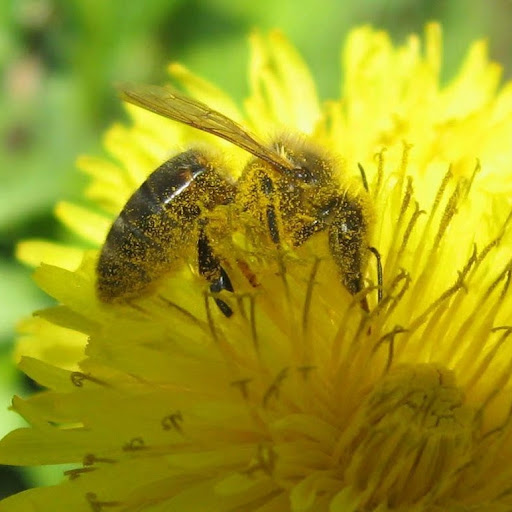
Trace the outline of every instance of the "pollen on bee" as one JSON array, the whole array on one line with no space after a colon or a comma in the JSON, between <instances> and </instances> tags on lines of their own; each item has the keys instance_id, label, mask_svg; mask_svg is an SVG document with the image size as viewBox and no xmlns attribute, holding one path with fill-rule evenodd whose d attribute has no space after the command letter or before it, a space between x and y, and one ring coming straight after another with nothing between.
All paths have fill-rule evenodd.
<instances>
[{"instance_id":1,"label":"pollen on bee","mask_svg":"<svg viewBox=\"0 0 512 512\"><path fill-rule=\"evenodd\" d=\"M330 257L338 268L338 281L353 296L363 291L373 217L368 193L344 178L345 171L338 158L306 135L283 134L268 145L234 121L204 104L168 87L146 86L124 86L120 93L124 100L156 113L226 140L247 153L250 158L241 170L227 168L222 158L206 148L198 146L171 158L158 167L132 195L111 227L99 256L97 267L97 295L104 302L124 302L155 294L162 280L188 262L195 261L195 269L202 278L218 310L228 319L234 315L233 306L227 295L244 291L233 286L234 266L244 276L244 285L257 290L263 279L250 268L256 263L275 261L286 289L286 267L283 260L300 247L311 245L311 250L322 249L319 258ZM209 305L207 301L206 314L211 325ZM323 238L323 243L312 244L315 238Z\"/></svg>"}]
</instances>

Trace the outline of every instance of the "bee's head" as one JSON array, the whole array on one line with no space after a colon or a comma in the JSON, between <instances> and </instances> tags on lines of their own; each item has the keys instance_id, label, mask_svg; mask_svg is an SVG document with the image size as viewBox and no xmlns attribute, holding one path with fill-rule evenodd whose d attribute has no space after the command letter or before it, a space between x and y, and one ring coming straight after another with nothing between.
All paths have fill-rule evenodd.
<instances>
[{"instance_id":1,"label":"bee's head","mask_svg":"<svg viewBox=\"0 0 512 512\"><path fill-rule=\"evenodd\" d=\"M307 147L303 141L292 140L294 141L287 140L286 142L279 141L274 144L274 147L281 156L291 163L290 168L281 169L287 181L293 186L307 189L324 186L331 183L332 179L332 162L322 151L316 148Z\"/></svg>"},{"instance_id":2,"label":"bee's head","mask_svg":"<svg viewBox=\"0 0 512 512\"><path fill-rule=\"evenodd\" d=\"M322 223L329 217L339 200L339 187L334 176L334 159L329 157L324 150L319 149L307 142L294 139L279 142L274 145L275 150L290 163L290 167L279 169L275 181L281 199L281 206L290 219L295 219L289 224L294 226L294 233L307 232L312 229L317 230Z\"/></svg>"}]
</instances>

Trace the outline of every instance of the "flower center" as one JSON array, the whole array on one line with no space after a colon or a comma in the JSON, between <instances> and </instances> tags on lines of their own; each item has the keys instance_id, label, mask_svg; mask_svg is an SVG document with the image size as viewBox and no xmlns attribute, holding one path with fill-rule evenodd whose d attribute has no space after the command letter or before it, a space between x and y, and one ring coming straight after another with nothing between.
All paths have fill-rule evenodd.
<instances>
[{"instance_id":1,"label":"flower center","mask_svg":"<svg viewBox=\"0 0 512 512\"><path fill-rule=\"evenodd\" d=\"M337 452L340 467L345 468L344 479L348 486L359 491L360 506L365 510L386 502L392 507L414 504L426 504L438 500L446 490L451 487L458 471L471 460L472 446L477 426L475 411L466 404L462 390L456 386L454 373L445 368L431 364L398 366L376 385L363 402L350 429L338 445Z\"/></svg>"}]
</instances>

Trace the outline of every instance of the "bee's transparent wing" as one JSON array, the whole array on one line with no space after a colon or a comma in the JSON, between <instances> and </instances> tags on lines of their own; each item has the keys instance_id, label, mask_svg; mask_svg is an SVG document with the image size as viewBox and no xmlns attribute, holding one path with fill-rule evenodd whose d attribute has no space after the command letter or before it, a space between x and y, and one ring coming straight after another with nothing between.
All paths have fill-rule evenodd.
<instances>
[{"instance_id":1,"label":"bee's transparent wing","mask_svg":"<svg viewBox=\"0 0 512 512\"><path fill-rule=\"evenodd\" d=\"M168 86L122 84L119 88L121 98L128 102L160 115L185 124L220 137L236 145L279 169L293 169L293 165L276 152L261 143L251 134L234 121L197 100L191 98Z\"/></svg>"}]
</instances>

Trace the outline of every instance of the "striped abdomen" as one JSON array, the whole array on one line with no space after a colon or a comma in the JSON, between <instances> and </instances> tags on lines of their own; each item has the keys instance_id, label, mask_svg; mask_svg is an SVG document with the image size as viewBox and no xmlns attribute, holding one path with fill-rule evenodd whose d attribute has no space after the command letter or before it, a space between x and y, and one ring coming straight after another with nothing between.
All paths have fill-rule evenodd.
<instances>
[{"instance_id":1,"label":"striped abdomen","mask_svg":"<svg viewBox=\"0 0 512 512\"><path fill-rule=\"evenodd\" d=\"M205 209L211 209L220 204L227 204L233 200L234 186L213 168L203 153L191 149L172 158L157 168L130 198L110 229L100 254L97 267L97 289L100 300L110 302L143 294L155 281L171 269L180 258L185 248L189 246L196 231L197 220Z\"/></svg>"}]
</instances>

